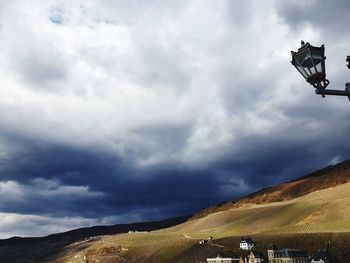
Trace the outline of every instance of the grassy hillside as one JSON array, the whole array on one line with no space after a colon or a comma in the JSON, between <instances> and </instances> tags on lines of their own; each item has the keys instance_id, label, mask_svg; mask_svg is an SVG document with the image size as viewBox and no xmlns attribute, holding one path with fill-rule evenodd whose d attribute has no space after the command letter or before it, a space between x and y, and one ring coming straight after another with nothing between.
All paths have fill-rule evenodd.
<instances>
[{"instance_id":1,"label":"grassy hillside","mask_svg":"<svg viewBox=\"0 0 350 263\"><path fill-rule=\"evenodd\" d=\"M350 249L345 241L350 239L350 182L339 186L313 192L292 200L262 204L247 204L227 210L213 213L201 218L191 220L179 225L157 231L127 234L105 237L93 243L75 254L62 257L56 262L84 262L79 259L85 256L91 260L100 260L100 262L123 262L123 258L130 262L205 262L206 257L213 256L219 251L230 251L236 253L243 253L237 249L240 236L245 235L250 235L256 240L261 251L266 252L266 247L272 243L282 247L306 248L311 255L317 250L333 246L332 252L340 259L342 253L350 253ZM108 261L104 261L106 255L97 252L112 248L119 248L119 252L110 254ZM197 243L201 239L206 239L210 236L214 236L214 243L202 246Z\"/></svg>"},{"instance_id":2,"label":"grassy hillside","mask_svg":"<svg viewBox=\"0 0 350 263\"><path fill-rule=\"evenodd\" d=\"M149 231L168 227L179 224L186 221L190 216L183 216L160 221L135 223L129 224L121 224L106 226L99 226L89 227L72 230L70 231L39 238L25 238L15 237L8 239L0 240L0 262L22 263L27 262L42 262L51 261L59 255L61 256L87 247L101 239L100 235L113 235L117 233L125 233L131 230L134 231ZM89 237L96 237L92 239Z\"/></svg>"},{"instance_id":3,"label":"grassy hillside","mask_svg":"<svg viewBox=\"0 0 350 263\"><path fill-rule=\"evenodd\" d=\"M345 231L350 230L350 182L339 186L317 191L292 200L263 204L246 204L239 207L210 214L204 217L192 220L180 225L171 228L165 231L170 230L188 234L199 238L203 238L209 235L213 235L219 237L225 237L229 235L242 235L266 232L292 233L303 232Z\"/></svg>"},{"instance_id":4,"label":"grassy hillside","mask_svg":"<svg viewBox=\"0 0 350 263\"><path fill-rule=\"evenodd\" d=\"M350 182L350 160L347 160L336 165L332 165L297 179L271 187L260 190L236 201L229 202L207 208L197 213L192 217L193 219L202 217L212 213L246 205L247 204L260 204L284 201L293 199L316 191L333 187Z\"/></svg>"}]
</instances>

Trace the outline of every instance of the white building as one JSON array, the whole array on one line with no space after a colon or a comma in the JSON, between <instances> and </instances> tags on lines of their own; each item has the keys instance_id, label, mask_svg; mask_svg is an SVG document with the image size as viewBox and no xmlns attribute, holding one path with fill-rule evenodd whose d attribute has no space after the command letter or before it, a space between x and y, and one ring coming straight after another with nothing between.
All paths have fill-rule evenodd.
<instances>
[{"instance_id":1,"label":"white building","mask_svg":"<svg viewBox=\"0 0 350 263\"><path fill-rule=\"evenodd\" d=\"M218 255L214 258L207 258L207 262L210 263L237 263L241 260L240 259L238 256L234 255L229 255L231 256L226 255L224 256L220 254L216 254Z\"/></svg>"},{"instance_id":2,"label":"white building","mask_svg":"<svg viewBox=\"0 0 350 263\"><path fill-rule=\"evenodd\" d=\"M241 241L240 242L240 249L245 250L250 250L254 247L254 243L251 238L247 237L242 237Z\"/></svg>"}]
</instances>

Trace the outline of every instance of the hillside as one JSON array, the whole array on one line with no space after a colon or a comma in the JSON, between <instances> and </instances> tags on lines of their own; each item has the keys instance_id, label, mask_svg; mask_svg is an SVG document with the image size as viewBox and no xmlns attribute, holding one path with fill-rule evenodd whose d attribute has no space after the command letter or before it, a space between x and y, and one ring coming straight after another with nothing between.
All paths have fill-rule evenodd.
<instances>
[{"instance_id":1,"label":"hillside","mask_svg":"<svg viewBox=\"0 0 350 263\"><path fill-rule=\"evenodd\" d=\"M25 262L40 262L49 260L57 254L65 250L64 248L80 240L87 240L92 242L99 239L104 235L113 235L122 233L126 233L129 231L150 231L173 226L185 222L190 216L184 216L182 217L176 217L160 221L148 222L143 222L128 224L121 224L106 226L96 226L77 229L44 237L27 237L29 238L14 237L7 239L0 240L0 262L22 263Z\"/></svg>"},{"instance_id":2,"label":"hillside","mask_svg":"<svg viewBox=\"0 0 350 263\"><path fill-rule=\"evenodd\" d=\"M202 217L212 213L242 206L249 204L260 204L284 201L293 199L307 194L312 192L337 186L345 183L350 182L350 160L348 160L337 164L329 166L300 178L287 182L271 187L260 190L238 200L210 207L195 214L192 218L193 219Z\"/></svg>"},{"instance_id":3,"label":"hillside","mask_svg":"<svg viewBox=\"0 0 350 263\"><path fill-rule=\"evenodd\" d=\"M243 253L237 249L240 236L250 235L259 243L258 248L266 253L266 247L272 243L277 244L281 247L292 247L306 249L310 255L318 249L329 248L334 255L339 258L345 253L350 253L348 245L350 238L350 182L335 187L316 191L292 200L262 204L252 204L214 213L198 219L193 219L182 224L165 229L155 231L107 236L88 244L76 243L67 248L69 253L58 258L56 262L70 262L74 263L83 262L81 259L85 257L90 260L100 260L100 262L123 262L123 258L129 262L147 262L151 263L160 262L205 262L206 257L213 256L219 251L229 251L237 253ZM209 235L214 237L213 243L202 246L198 245L199 240L208 238Z\"/></svg>"},{"instance_id":4,"label":"hillside","mask_svg":"<svg viewBox=\"0 0 350 263\"><path fill-rule=\"evenodd\" d=\"M219 251L227 251L236 253L242 253L237 247L240 236L249 235L259 242L257 248L266 253L266 247L272 243L285 247L305 248L310 255L318 249L328 248L341 263L341 257L350 252L348 245L350 238L350 162L346 161L337 165L326 168L295 180L254 193L236 202L220 206L218 210L206 214L200 213L200 217L194 218L184 223L165 229L150 232L127 234L106 237L91 244L85 248L81 248L82 244L75 244L76 253L58 257L57 262L83 262L78 258L84 258L106 262L148 262L205 262L206 257L213 256ZM198 244L199 240L208 238L208 236L214 236L214 242L203 246Z\"/></svg>"}]
</instances>

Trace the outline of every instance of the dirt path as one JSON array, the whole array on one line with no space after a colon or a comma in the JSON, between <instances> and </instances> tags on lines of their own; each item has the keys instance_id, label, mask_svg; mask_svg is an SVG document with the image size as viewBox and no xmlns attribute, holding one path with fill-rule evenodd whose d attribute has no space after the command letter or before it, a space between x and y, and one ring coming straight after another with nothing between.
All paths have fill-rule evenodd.
<instances>
[{"instance_id":1,"label":"dirt path","mask_svg":"<svg viewBox=\"0 0 350 263\"><path fill-rule=\"evenodd\" d=\"M213 243L210 243L210 245L222 248L225 248L225 246Z\"/></svg>"}]
</instances>

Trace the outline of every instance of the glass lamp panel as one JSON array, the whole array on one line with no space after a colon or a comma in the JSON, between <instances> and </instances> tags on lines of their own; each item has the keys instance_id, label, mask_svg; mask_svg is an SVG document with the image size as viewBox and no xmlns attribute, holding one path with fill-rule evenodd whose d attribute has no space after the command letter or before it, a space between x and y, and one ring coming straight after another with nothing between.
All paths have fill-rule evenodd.
<instances>
[{"instance_id":1,"label":"glass lamp panel","mask_svg":"<svg viewBox=\"0 0 350 263\"><path fill-rule=\"evenodd\" d=\"M299 63L299 64L305 68L309 68L313 67L312 57L310 51L308 50L305 51L300 53L295 56Z\"/></svg>"},{"instance_id":2,"label":"glass lamp panel","mask_svg":"<svg viewBox=\"0 0 350 263\"><path fill-rule=\"evenodd\" d=\"M314 67L313 66L311 67L303 67L306 72L309 76L312 75L312 71L310 70Z\"/></svg>"},{"instance_id":3,"label":"glass lamp panel","mask_svg":"<svg viewBox=\"0 0 350 263\"><path fill-rule=\"evenodd\" d=\"M322 73L322 64L323 58L318 54L313 54L313 59L315 66L317 70L317 72L318 72Z\"/></svg>"},{"instance_id":4,"label":"glass lamp panel","mask_svg":"<svg viewBox=\"0 0 350 263\"><path fill-rule=\"evenodd\" d=\"M323 59L322 55L317 53L316 53L312 54L312 55L314 62L317 61L322 61Z\"/></svg>"},{"instance_id":5,"label":"glass lamp panel","mask_svg":"<svg viewBox=\"0 0 350 263\"><path fill-rule=\"evenodd\" d=\"M317 72L322 73L324 73L322 67L322 63L320 62L316 64L315 62L315 65Z\"/></svg>"},{"instance_id":6,"label":"glass lamp panel","mask_svg":"<svg viewBox=\"0 0 350 263\"><path fill-rule=\"evenodd\" d=\"M299 65L296 65L297 70L302 74L305 79L307 79L307 78L309 74L307 74L307 73L303 67Z\"/></svg>"},{"instance_id":7,"label":"glass lamp panel","mask_svg":"<svg viewBox=\"0 0 350 263\"><path fill-rule=\"evenodd\" d=\"M315 74L316 72L316 68L315 67L311 67L310 70L312 74Z\"/></svg>"}]
</instances>

